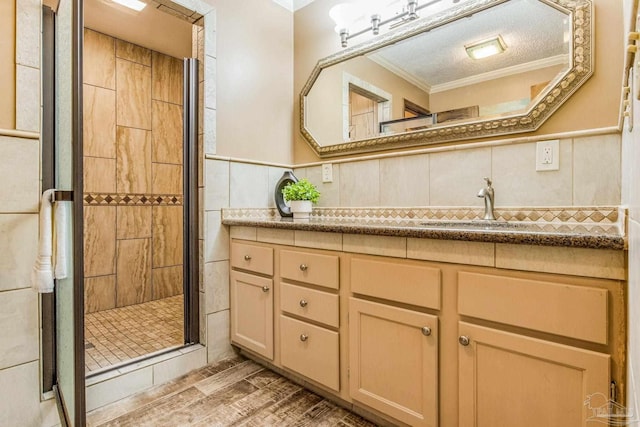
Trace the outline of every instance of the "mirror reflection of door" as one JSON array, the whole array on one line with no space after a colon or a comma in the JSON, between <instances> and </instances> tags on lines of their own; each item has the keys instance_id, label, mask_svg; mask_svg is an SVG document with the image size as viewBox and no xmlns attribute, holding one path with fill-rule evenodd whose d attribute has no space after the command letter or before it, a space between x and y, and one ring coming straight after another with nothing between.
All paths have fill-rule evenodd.
<instances>
[{"instance_id":1,"label":"mirror reflection of door","mask_svg":"<svg viewBox=\"0 0 640 427\"><path fill-rule=\"evenodd\" d=\"M388 100L354 85L350 85L349 90L349 140L357 140L369 138L379 135L379 104Z\"/></svg>"}]
</instances>

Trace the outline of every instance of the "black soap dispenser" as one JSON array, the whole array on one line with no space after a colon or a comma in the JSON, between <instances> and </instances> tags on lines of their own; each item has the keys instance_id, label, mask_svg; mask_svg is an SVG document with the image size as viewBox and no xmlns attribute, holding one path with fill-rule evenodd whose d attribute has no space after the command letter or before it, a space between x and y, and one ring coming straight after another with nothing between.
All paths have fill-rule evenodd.
<instances>
[{"instance_id":1,"label":"black soap dispenser","mask_svg":"<svg viewBox=\"0 0 640 427\"><path fill-rule=\"evenodd\" d=\"M292 217L293 215L289 206L285 203L284 197L282 193L282 189L290 183L294 183L298 181L298 180L292 172L293 171L285 171L283 175L280 179L276 185L274 197L275 197L275 203L281 217Z\"/></svg>"}]
</instances>

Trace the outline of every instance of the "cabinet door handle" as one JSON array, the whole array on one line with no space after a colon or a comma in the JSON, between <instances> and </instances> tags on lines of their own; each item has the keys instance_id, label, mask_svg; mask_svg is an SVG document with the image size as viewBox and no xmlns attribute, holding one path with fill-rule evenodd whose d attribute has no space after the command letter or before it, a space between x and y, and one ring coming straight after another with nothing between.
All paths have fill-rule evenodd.
<instances>
[{"instance_id":1,"label":"cabinet door handle","mask_svg":"<svg viewBox=\"0 0 640 427\"><path fill-rule=\"evenodd\" d=\"M421 331L424 336L430 336L432 332L431 328L427 326L425 326L421 328Z\"/></svg>"},{"instance_id":2,"label":"cabinet door handle","mask_svg":"<svg viewBox=\"0 0 640 427\"><path fill-rule=\"evenodd\" d=\"M300 336L300 340L303 342L307 341L308 339L308 335L304 334L301 334Z\"/></svg>"},{"instance_id":3,"label":"cabinet door handle","mask_svg":"<svg viewBox=\"0 0 640 427\"><path fill-rule=\"evenodd\" d=\"M303 300L300 300L299 305L302 307L306 307L308 305L308 301L304 300L306 299L301 299Z\"/></svg>"},{"instance_id":4,"label":"cabinet door handle","mask_svg":"<svg viewBox=\"0 0 640 427\"><path fill-rule=\"evenodd\" d=\"M470 338L467 336L461 335L463 336L459 336L458 340L461 345L464 346L468 346L470 342Z\"/></svg>"},{"instance_id":5,"label":"cabinet door handle","mask_svg":"<svg viewBox=\"0 0 640 427\"><path fill-rule=\"evenodd\" d=\"M308 268L309 267L305 264L301 264L299 267L302 272L303 270L303 272L307 270Z\"/></svg>"},{"instance_id":6,"label":"cabinet door handle","mask_svg":"<svg viewBox=\"0 0 640 427\"><path fill-rule=\"evenodd\" d=\"M267 292L271 289L267 286L263 286L262 289L262 291L266 293Z\"/></svg>"},{"instance_id":7,"label":"cabinet door handle","mask_svg":"<svg viewBox=\"0 0 640 427\"><path fill-rule=\"evenodd\" d=\"M248 255L244 255L244 259L245 261L249 261L253 258L251 256L247 254Z\"/></svg>"}]
</instances>

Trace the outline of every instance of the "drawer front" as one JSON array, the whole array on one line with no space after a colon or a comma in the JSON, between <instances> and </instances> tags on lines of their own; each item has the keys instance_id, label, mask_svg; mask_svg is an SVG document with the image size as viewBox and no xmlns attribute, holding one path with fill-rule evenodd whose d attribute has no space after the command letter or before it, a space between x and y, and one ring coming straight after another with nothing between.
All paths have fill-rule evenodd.
<instances>
[{"instance_id":1,"label":"drawer front","mask_svg":"<svg viewBox=\"0 0 640 427\"><path fill-rule=\"evenodd\" d=\"M339 258L335 256L284 250L280 252L280 273L283 278L334 289L339 289Z\"/></svg>"},{"instance_id":2,"label":"drawer front","mask_svg":"<svg viewBox=\"0 0 640 427\"><path fill-rule=\"evenodd\" d=\"M231 245L231 266L234 268L246 270L267 275L273 275L273 248L234 242Z\"/></svg>"},{"instance_id":3,"label":"drawer front","mask_svg":"<svg viewBox=\"0 0 640 427\"><path fill-rule=\"evenodd\" d=\"M340 388L339 379L339 333L332 331L284 316L280 317L281 357L282 365L338 392Z\"/></svg>"},{"instance_id":4,"label":"drawer front","mask_svg":"<svg viewBox=\"0 0 640 427\"><path fill-rule=\"evenodd\" d=\"M441 269L396 261L392 262L374 259L353 257L351 261L351 290L355 293L428 308L441 309Z\"/></svg>"},{"instance_id":5,"label":"drawer front","mask_svg":"<svg viewBox=\"0 0 640 427\"><path fill-rule=\"evenodd\" d=\"M460 272L458 276L458 310L460 314L478 318L602 344L607 344L608 307L607 298L607 290L590 287L584 287L559 283L466 272Z\"/></svg>"},{"instance_id":6,"label":"drawer front","mask_svg":"<svg viewBox=\"0 0 640 427\"><path fill-rule=\"evenodd\" d=\"M283 283L281 283L281 289L280 306L282 311L338 328L339 326L339 296L332 294L299 286Z\"/></svg>"}]
</instances>

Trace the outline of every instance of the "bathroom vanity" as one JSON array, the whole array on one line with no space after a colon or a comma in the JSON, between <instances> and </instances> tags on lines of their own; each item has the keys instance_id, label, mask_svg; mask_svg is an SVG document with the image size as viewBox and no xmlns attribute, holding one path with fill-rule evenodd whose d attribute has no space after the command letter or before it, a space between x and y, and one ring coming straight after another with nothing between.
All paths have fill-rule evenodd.
<instances>
[{"instance_id":1,"label":"bathroom vanity","mask_svg":"<svg viewBox=\"0 0 640 427\"><path fill-rule=\"evenodd\" d=\"M284 220L268 211L224 210L222 222L230 227L230 250L231 342L246 354L308 387L384 424L421 426L486 426L507 425L530 426L586 426L611 399L624 402L626 367L626 296L625 241L614 209L604 213L611 221L574 224L569 221L526 221L491 224L476 221L429 219L419 212L412 219L398 220L394 211L383 220L357 218L360 213L317 215L307 223Z\"/></svg>"}]
</instances>

